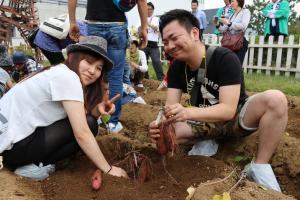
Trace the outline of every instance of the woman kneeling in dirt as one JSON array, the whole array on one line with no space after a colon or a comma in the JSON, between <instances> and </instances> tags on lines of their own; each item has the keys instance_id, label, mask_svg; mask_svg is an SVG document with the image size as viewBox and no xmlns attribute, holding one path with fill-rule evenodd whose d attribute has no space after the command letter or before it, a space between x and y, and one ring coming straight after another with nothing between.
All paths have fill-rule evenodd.
<instances>
[{"instance_id":1,"label":"woman kneeling in dirt","mask_svg":"<svg viewBox=\"0 0 300 200\"><path fill-rule=\"evenodd\" d=\"M104 74L108 72L112 67L112 62L107 56L107 43L105 39L94 36L89 36L84 38L77 44L73 44L67 47L67 51L68 57L65 63L41 71L18 84L7 93L0 101L0 153L3 157L3 161L5 165L15 171L16 174L36 180L42 180L48 177L55 169L52 164L76 153L81 148L94 164L105 173L115 176L123 177L127 177L126 173L123 169L110 165L104 157L94 137L97 133L98 129L96 119L100 114L109 114L113 113L115 109L114 105L101 102L103 96L101 91Z\"/></svg>"}]
</instances>

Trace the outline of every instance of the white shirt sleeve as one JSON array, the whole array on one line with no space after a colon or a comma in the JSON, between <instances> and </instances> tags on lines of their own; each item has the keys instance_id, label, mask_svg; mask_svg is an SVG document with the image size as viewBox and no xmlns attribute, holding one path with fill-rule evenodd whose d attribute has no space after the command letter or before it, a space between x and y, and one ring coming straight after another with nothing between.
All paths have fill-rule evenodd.
<instances>
[{"instance_id":1,"label":"white shirt sleeve","mask_svg":"<svg viewBox=\"0 0 300 200\"><path fill-rule=\"evenodd\" d=\"M60 69L62 70L58 70L58 74L51 80L50 81L50 86L51 96L53 101L72 100L77 101L84 102L82 85L78 76L75 72L72 71L67 69Z\"/></svg>"},{"instance_id":2,"label":"white shirt sleeve","mask_svg":"<svg viewBox=\"0 0 300 200\"><path fill-rule=\"evenodd\" d=\"M10 80L10 76L9 75L6 71L1 68L0 69L0 82L5 85L6 85L7 81Z\"/></svg>"},{"instance_id":3,"label":"white shirt sleeve","mask_svg":"<svg viewBox=\"0 0 300 200\"><path fill-rule=\"evenodd\" d=\"M247 9L243 9L241 15L237 15L236 18L232 21L232 25L231 25L230 29L234 29L233 30L238 32L239 31L244 31L246 30L248 26L250 21L251 15L250 11Z\"/></svg>"},{"instance_id":4,"label":"white shirt sleeve","mask_svg":"<svg viewBox=\"0 0 300 200\"><path fill-rule=\"evenodd\" d=\"M145 53L143 51L139 50L139 54L140 62L141 66L140 64L139 69L141 72L146 72L148 71L148 67Z\"/></svg>"}]
</instances>

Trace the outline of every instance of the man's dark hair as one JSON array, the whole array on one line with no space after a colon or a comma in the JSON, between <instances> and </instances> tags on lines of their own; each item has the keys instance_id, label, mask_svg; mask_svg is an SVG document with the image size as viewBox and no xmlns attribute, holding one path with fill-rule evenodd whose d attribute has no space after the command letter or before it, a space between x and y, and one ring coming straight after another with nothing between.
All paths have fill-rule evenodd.
<instances>
[{"instance_id":1,"label":"man's dark hair","mask_svg":"<svg viewBox=\"0 0 300 200\"><path fill-rule=\"evenodd\" d=\"M244 0L237 0L239 7L243 8L244 6Z\"/></svg>"},{"instance_id":2,"label":"man's dark hair","mask_svg":"<svg viewBox=\"0 0 300 200\"><path fill-rule=\"evenodd\" d=\"M163 36L162 32L165 27L166 26L170 23L176 20L178 21L178 23L186 28L187 32L189 32L191 31L193 27L195 27L200 30L199 22L198 20L192 13L182 9L176 9L169 11L160 17L159 28L161 35Z\"/></svg>"},{"instance_id":3,"label":"man's dark hair","mask_svg":"<svg viewBox=\"0 0 300 200\"><path fill-rule=\"evenodd\" d=\"M152 7L153 11L155 9L154 5L150 2L148 2L147 5Z\"/></svg>"},{"instance_id":4,"label":"man's dark hair","mask_svg":"<svg viewBox=\"0 0 300 200\"><path fill-rule=\"evenodd\" d=\"M198 0L192 0L191 3L192 5L192 3L196 3L198 6Z\"/></svg>"}]
</instances>

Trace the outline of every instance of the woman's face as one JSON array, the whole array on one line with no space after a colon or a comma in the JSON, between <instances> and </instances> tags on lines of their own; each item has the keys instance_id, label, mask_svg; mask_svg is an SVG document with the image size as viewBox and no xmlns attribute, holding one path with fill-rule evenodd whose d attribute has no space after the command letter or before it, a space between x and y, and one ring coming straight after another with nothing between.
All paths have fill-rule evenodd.
<instances>
[{"instance_id":1,"label":"woman's face","mask_svg":"<svg viewBox=\"0 0 300 200\"><path fill-rule=\"evenodd\" d=\"M104 66L104 60L101 58L95 58L91 56L87 56L87 57L79 62L79 75L81 82L83 86L87 86L93 83L100 77L102 70Z\"/></svg>"},{"instance_id":2,"label":"woman's face","mask_svg":"<svg viewBox=\"0 0 300 200\"><path fill-rule=\"evenodd\" d=\"M236 1L238 0L232 0L231 3L231 5L232 9L237 10L239 6L238 2Z\"/></svg>"}]
</instances>

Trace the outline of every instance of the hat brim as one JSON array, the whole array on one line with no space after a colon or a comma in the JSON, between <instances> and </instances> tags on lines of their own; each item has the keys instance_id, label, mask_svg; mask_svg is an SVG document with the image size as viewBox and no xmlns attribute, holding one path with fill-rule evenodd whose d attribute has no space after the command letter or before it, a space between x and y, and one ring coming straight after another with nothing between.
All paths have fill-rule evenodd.
<instances>
[{"instance_id":1,"label":"hat brim","mask_svg":"<svg viewBox=\"0 0 300 200\"><path fill-rule=\"evenodd\" d=\"M100 47L95 45L87 44L72 44L68 46L67 45L66 51L67 49L67 54L78 51L90 51L94 53L95 53L101 57L105 60L105 68L107 68L107 70L111 70L113 66L113 62L109 59L106 52Z\"/></svg>"}]
</instances>

